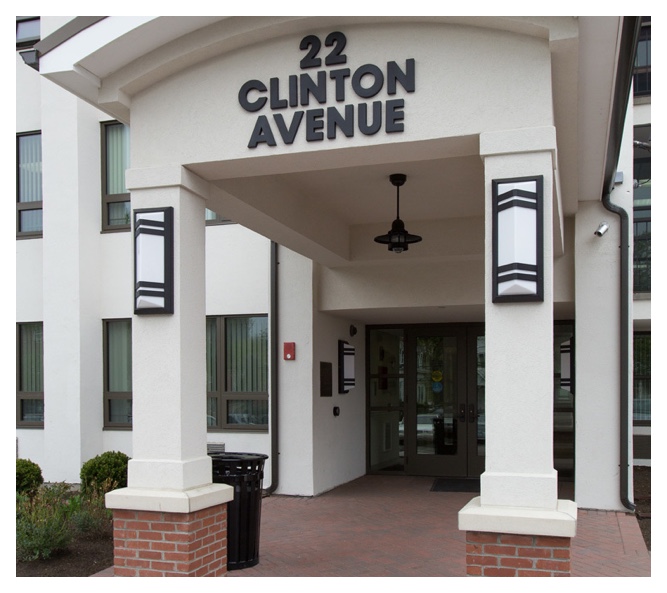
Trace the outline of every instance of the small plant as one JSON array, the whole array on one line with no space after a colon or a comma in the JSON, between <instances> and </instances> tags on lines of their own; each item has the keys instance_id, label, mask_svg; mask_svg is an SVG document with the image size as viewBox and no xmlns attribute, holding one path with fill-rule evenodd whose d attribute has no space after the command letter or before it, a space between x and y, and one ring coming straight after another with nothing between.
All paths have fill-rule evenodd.
<instances>
[{"instance_id":1,"label":"small plant","mask_svg":"<svg viewBox=\"0 0 667 593\"><path fill-rule=\"evenodd\" d=\"M66 549L71 541L72 535L68 519L68 499L70 495L70 486L64 483L49 485L43 485L30 497L23 495L17 494L16 517L16 550L17 560L26 561L49 558L55 553Z\"/></svg>"},{"instance_id":2,"label":"small plant","mask_svg":"<svg viewBox=\"0 0 667 593\"><path fill-rule=\"evenodd\" d=\"M16 493L23 494L29 496L33 496L44 482L41 469L39 465L27 459L16 459Z\"/></svg>"},{"instance_id":3,"label":"small plant","mask_svg":"<svg viewBox=\"0 0 667 593\"><path fill-rule=\"evenodd\" d=\"M111 537L113 532L112 523L112 512L105 507L104 493L115 488L115 482L109 479L98 488L89 489L88 494L79 494L72 497L69 502L69 516L72 527L81 535L88 538Z\"/></svg>"},{"instance_id":4,"label":"small plant","mask_svg":"<svg viewBox=\"0 0 667 593\"><path fill-rule=\"evenodd\" d=\"M89 460L83 464L80 474L82 494L87 495L94 491L103 494L114 488L126 487L127 483L127 469L129 458L126 454L116 451L110 451L101 454Z\"/></svg>"}]
</instances>

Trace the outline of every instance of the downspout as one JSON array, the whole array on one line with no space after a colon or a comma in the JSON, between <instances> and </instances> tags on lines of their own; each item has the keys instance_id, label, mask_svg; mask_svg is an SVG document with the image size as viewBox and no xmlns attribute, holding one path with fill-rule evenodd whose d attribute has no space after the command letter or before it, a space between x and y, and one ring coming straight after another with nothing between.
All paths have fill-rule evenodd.
<instances>
[{"instance_id":1,"label":"downspout","mask_svg":"<svg viewBox=\"0 0 667 593\"><path fill-rule=\"evenodd\" d=\"M265 491L267 495L271 495L277 489L279 481L278 418L278 367L279 359L278 334L278 245L271 240L270 257L270 293L269 316L271 343L270 411L271 473L272 483Z\"/></svg>"},{"instance_id":2,"label":"downspout","mask_svg":"<svg viewBox=\"0 0 667 593\"><path fill-rule=\"evenodd\" d=\"M627 211L610 201L611 197L608 192L602 199L603 206L609 211L619 216L621 237L620 254L621 277L620 283L620 420L620 500L624 507L631 511L635 511L635 505L629 501L629 421L629 402L630 398L629 387L629 313L630 306L628 293L629 289L629 269L628 271L630 242L629 235L629 217Z\"/></svg>"},{"instance_id":3,"label":"downspout","mask_svg":"<svg viewBox=\"0 0 667 593\"><path fill-rule=\"evenodd\" d=\"M640 17L623 17L623 23L620 44L613 106L610 124L602 201L603 207L620 217L620 251L620 424L620 499L624 507L634 512L636 506L630 501L629 484L629 465L631 461L629 453L629 426L630 422L629 409L631 394L629 389L630 373L629 357L630 331L630 275L629 270L630 234L629 215L623 208L611 202L611 197L619 156L624 124L629 102L635 56L641 21Z\"/></svg>"}]
</instances>

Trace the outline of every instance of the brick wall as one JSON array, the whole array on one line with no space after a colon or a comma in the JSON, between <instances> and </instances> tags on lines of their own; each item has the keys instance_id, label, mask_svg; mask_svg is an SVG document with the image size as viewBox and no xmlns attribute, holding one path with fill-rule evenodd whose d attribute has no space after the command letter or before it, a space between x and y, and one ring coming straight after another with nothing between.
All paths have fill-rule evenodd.
<instances>
[{"instance_id":1,"label":"brick wall","mask_svg":"<svg viewBox=\"0 0 667 593\"><path fill-rule=\"evenodd\" d=\"M467 532L466 554L467 576L548 576L571 576L570 560L570 538L526 535L519 535L479 532Z\"/></svg>"},{"instance_id":2,"label":"brick wall","mask_svg":"<svg viewBox=\"0 0 667 593\"><path fill-rule=\"evenodd\" d=\"M136 576L224 576L227 572L227 504L222 504L191 513L173 513L126 510L114 510L114 577Z\"/></svg>"}]
</instances>

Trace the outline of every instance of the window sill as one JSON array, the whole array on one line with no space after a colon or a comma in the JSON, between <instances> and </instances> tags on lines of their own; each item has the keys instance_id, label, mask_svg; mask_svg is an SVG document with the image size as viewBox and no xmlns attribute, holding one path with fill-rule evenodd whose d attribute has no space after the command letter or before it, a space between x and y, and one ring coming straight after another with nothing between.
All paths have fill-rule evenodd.
<instances>
[{"instance_id":1,"label":"window sill","mask_svg":"<svg viewBox=\"0 0 667 593\"><path fill-rule=\"evenodd\" d=\"M241 426L235 426L225 426L222 428L209 428L207 432L216 432L239 433L246 433L250 432L267 434L269 431L268 427Z\"/></svg>"},{"instance_id":2,"label":"window sill","mask_svg":"<svg viewBox=\"0 0 667 593\"><path fill-rule=\"evenodd\" d=\"M124 226L116 228L109 228L103 229L101 230L101 234L115 233L124 232L130 232L131 230L131 226L127 225L129 226Z\"/></svg>"}]
</instances>

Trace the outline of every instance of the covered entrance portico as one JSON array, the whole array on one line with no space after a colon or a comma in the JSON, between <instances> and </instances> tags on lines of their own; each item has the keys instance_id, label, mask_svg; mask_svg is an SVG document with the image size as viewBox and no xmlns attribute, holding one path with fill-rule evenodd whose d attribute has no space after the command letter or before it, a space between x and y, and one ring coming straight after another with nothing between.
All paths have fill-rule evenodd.
<instances>
[{"instance_id":1,"label":"covered entrance portico","mask_svg":"<svg viewBox=\"0 0 667 593\"><path fill-rule=\"evenodd\" d=\"M273 350L295 344L295 356L272 359L272 481L278 494L317 495L365 474L365 355L364 332L353 332L350 325L484 320L485 326L484 441L480 443L479 335L466 331L406 329L406 350L415 353L398 372L371 363L368 380L388 402L371 403L387 452L400 442L400 411L391 407L396 394L379 386L404 381L403 434L406 467L418 474L479 475L481 452L485 459L481 496L460 513L462 531L574 537L577 506L559 499L553 457L553 317L574 319L574 305L589 304L590 296L574 293L575 251L589 231L574 224L580 202L600 200L600 170L605 157L609 118L596 116L602 104L608 108L620 19L580 20L570 17L418 18L111 17L95 23L46 52L39 63L43 74L131 126L132 162L126 178L134 211L170 208L173 213L173 310L156 316L137 313L133 319L134 449L127 488L108 497L112 508L156 511L175 498L174 513L191 513L226 502L226 495L211 487L206 445L204 210L209 208L279 243ZM424 241L399 256L372 242L394 219L394 194L388 180L394 172L407 175L400 211L406 225ZM342 339L355 346L354 390L343 394L332 373ZM571 91L585 75L604 78L580 98ZM611 452L598 471L608 487L618 460ZM420 438L420 422L431 427L432 443ZM388 430L380 415L394 416ZM156 417L150 403L163 403ZM474 310L478 316L455 319Z\"/></svg>"}]
</instances>

